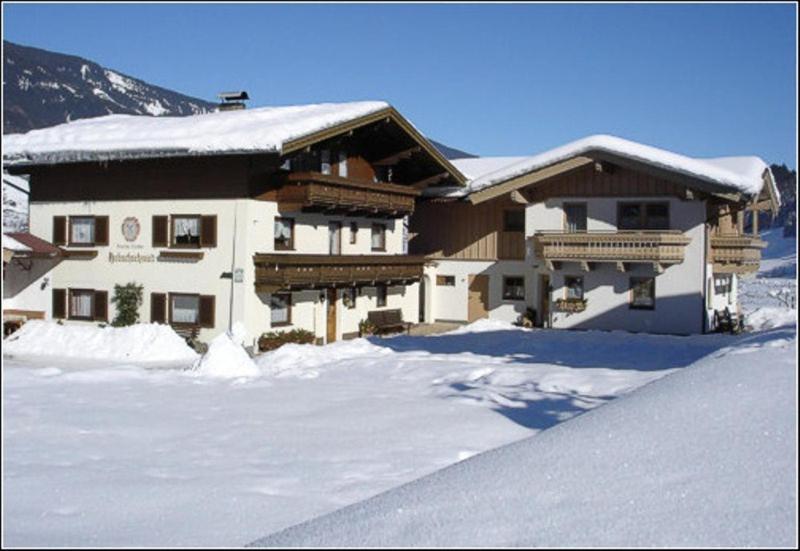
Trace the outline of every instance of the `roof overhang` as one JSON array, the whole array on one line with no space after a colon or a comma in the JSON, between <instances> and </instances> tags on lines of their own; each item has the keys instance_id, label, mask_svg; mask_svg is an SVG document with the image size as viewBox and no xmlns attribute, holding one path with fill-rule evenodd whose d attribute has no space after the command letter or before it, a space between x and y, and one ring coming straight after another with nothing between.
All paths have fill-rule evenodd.
<instances>
[{"instance_id":1,"label":"roof overhang","mask_svg":"<svg viewBox=\"0 0 800 551\"><path fill-rule=\"evenodd\" d=\"M394 122L407 134L450 175L463 187L468 179L407 120L396 110L392 106L322 130L287 142L283 144L282 153L285 154L297 151L314 144L334 137L358 128L384 120Z\"/></svg>"},{"instance_id":2,"label":"roof overhang","mask_svg":"<svg viewBox=\"0 0 800 551\"><path fill-rule=\"evenodd\" d=\"M727 186L692 175L688 175L677 170L671 170L642 161L601 150L591 150L544 167L538 168L529 172L479 190L469 195L469 201L474 204L478 204L505 194L539 183L567 172L598 161L602 161L614 164L685 186L691 189L701 191L717 197L723 200L737 202L744 199L741 192L733 191Z\"/></svg>"}]
</instances>

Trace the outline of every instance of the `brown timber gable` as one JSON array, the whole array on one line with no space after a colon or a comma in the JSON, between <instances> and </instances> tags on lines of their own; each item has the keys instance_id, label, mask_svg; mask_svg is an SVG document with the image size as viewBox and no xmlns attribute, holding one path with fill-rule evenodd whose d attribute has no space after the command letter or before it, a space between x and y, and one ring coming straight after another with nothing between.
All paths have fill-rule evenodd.
<instances>
[{"instance_id":1,"label":"brown timber gable","mask_svg":"<svg viewBox=\"0 0 800 551\"><path fill-rule=\"evenodd\" d=\"M411 218L409 232L411 236L409 243L410 254L422 254L437 258L480 260L522 260L525 256L524 231L504 231L507 210L522 210L524 206L513 202L506 196L475 205L462 201L444 203L427 201L419 204Z\"/></svg>"}]
</instances>

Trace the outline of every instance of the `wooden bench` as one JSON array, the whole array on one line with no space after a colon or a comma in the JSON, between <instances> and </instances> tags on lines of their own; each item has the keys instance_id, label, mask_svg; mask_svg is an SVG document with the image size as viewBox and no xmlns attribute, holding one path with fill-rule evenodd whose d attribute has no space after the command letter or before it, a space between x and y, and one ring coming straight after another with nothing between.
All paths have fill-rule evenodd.
<instances>
[{"instance_id":1,"label":"wooden bench","mask_svg":"<svg viewBox=\"0 0 800 551\"><path fill-rule=\"evenodd\" d=\"M409 333L412 323L403 321L402 316L402 311L399 309L387 310L372 311L368 312L368 321L376 327L376 334L381 334L397 331Z\"/></svg>"},{"instance_id":2,"label":"wooden bench","mask_svg":"<svg viewBox=\"0 0 800 551\"><path fill-rule=\"evenodd\" d=\"M172 328L178 335L184 338L187 342L191 340L196 340L198 336L199 332L199 325L173 325Z\"/></svg>"}]
</instances>

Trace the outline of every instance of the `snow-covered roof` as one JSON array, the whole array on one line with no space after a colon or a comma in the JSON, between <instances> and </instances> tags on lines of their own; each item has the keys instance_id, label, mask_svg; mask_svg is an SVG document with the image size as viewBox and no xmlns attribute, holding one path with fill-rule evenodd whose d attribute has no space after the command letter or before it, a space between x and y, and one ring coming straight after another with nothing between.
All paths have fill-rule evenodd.
<instances>
[{"instance_id":1,"label":"snow-covered roof","mask_svg":"<svg viewBox=\"0 0 800 551\"><path fill-rule=\"evenodd\" d=\"M453 197L463 197L517 177L550 166L568 159L594 152L602 152L640 162L702 180L729 190L755 196L762 190L764 170L769 171L768 165L758 157L729 157L710 159L694 158L610 135L592 135L532 156L519 158L511 157L488 158L485 164L476 163L463 169L458 163L468 160L453 161L465 173L473 168L470 181L465 188L440 189L438 194ZM502 159L510 159L507 164L502 164ZM474 162L480 159L467 159Z\"/></svg>"},{"instance_id":2,"label":"snow-covered roof","mask_svg":"<svg viewBox=\"0 0 800 551\"><path fill-rule=\"evenodd\" d=\"M185 117L155 117L128 115L113 115L76 121L25 133L4 136L4 157L11 162L65 162L87 160L154 156L170 154L205 154L247 152L281 152L287 142L363 117L390 107L388 103L381 101L346 102L257 108L201 114Z\"/></svg>"},{"instance_id":3,"label":"snow-covered roof","mask_svg":"<svg viewBox=\"0 0 800 551\"><path fill-rule=\"evenodd\" d=\"M20 252L26 252L31 251L31 248L21 243L9 235L4 233L2 237L2 245L3 249L15 251Z\"/></svg>"},{"instance_id":4,"label":"snow-covered roof","mask_svg":"<svg viewBox=\"0 0 800 551\"><path fill-rule=\"evenodd\" d=\"M518 156L516 157L481 157L457 159L452 159L451 163L458 168L461 173L471 180L499 169L521 161L528 157Z\"/></svg>"}]
</instances>

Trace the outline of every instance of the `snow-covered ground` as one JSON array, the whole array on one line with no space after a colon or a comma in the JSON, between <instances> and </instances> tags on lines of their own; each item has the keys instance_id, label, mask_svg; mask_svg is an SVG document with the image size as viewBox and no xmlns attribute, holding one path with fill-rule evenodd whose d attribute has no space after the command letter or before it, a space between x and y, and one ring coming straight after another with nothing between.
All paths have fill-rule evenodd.
<instances>
[{"instance_id":1,"label":"snow-covered ground","mask_svg":"<svg viewBox=\"0 0 800 551\"><path fill-rule=\"evenodd\" d=\"M215 354L198 363L187 355L181 370L172 359L122 357L113 343L115 332L83 336L90 354L106 351L105 360L82 360L63 342L34 356L17 349L3 360L3 544L9 546L225 546L242 544L365 499L481 453L555 427L571 435L569 419L701 360L721 379L723 367L734 372L742 395L721 404L711 397L694 412L655 393L652 404L642 403L639 428L651 420L657 438L659 422L707 416L710 420L743 418L706 443L697 440L697 456L723 441L729 450L754 443L730 433L739 426L748 434L764 425L745 422L750 406L753 420L776 409L796 415L796 403L783 394L793 389L781 367L792 357L794 326L737 337L722 335L678 337L595 332L531 331L486 321L444 335L347 341L323 347L289 345L258 358L256 371L242 359L242 376L219 379L219 357ZM571 449L573 466L597 465L590 479L575 479L564 490L604 485L602 466L615 465L629 497L676 489L682 478L670 486L643 475L640 464L616 465L609 447L600 445L606 432L599 432L581 448L570 436L552 451L559 460ZM781 507L787 502L783 482L764 478L774 472L773 451L786 451L766 435L754 444L766 463L753 467ZM484 542L535 542L509 539L509 524L473 524ZM546 478L548 462L521 454L516 466L525 485L534 471ZM555 520L565 521L575 494L551 494ZM775 508L756 499L747 502L758 522L771 520ZM613 429L623 449L649 450L645 442ZM593 535L614 515L605 508L595 525L574 528ZM773 370L754 375L744 367L766 364ZM685 385L711 386L703 379L689 376ZM692 427L662 433L673 441ZM608 421L630 422L624 409ZM753 291L753 305L768 300ZM231 345L223 339L216 348L223 352ZM550 475L558 479L570 471L556 470ZM737 470L725 482L736 486ZM457 497L470 488L451 488ZM764 429L784 431L784 424ZM488 500L479 510L493 508ZM514 454L498 449L503 458ZM610 503L598 498L601 509Z\"/></svg>"}]
</instances>

